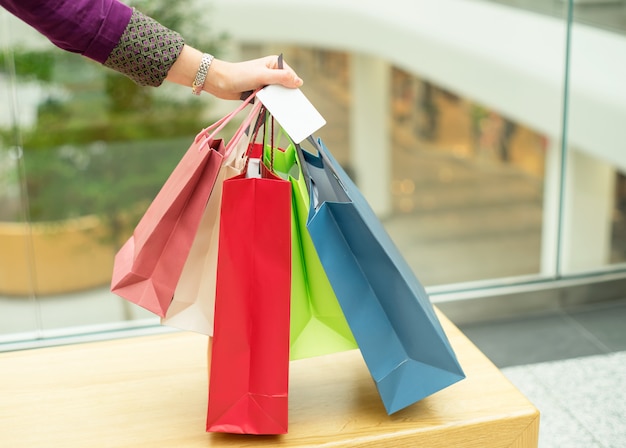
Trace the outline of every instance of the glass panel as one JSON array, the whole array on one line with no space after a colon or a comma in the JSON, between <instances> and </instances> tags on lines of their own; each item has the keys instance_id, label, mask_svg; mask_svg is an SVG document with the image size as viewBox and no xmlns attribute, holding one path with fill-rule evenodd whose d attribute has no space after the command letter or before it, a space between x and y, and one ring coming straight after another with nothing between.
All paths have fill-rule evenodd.
<instances>
[{"instance_id":1,"label":"glass panel","mask_svg":"<svg viewBox=\"0 0 626 448\"><path fill-rule=\"evenodd\" d=\"M624 124L626 117L626 90L623 83L626 78L626 33L618 30L608 30L600 20L601 12L619 9L624 19L624 7L609 4L604 5L588 5L585 12L590 16L597 11L597 21L591 21L591 26L575 22L572 31L568 133L567 170L564 207L562 243L562 273L567 275L604 269L624 268L626 259L625 247L625 213L626 131ZM577 7L574 11L576 17L582 9Z\"/></svg>"},{"instance_id":2,"label":"glass panel","mask_svg":"<svg viewBox=\"0 0 626 448\"><path fill-rule=\"evenodd\" d=\"M565 33L566 3L525 2L524 1L466 2L470 15L443 33L444 26L426 30L420 57L428 62L408 64L401 60L389 61L390 84L380 88L388 89L392 171L388 191L393 213L382 220L426 286L442 286L486 280L501 284L511 279L555 278L559 263L561 182ZM10 276L20 290L8 291L8 274L0 283L0 318L25 316L19 327L1 332L37 330L42 337L61 331L80 331L84 326L147 319L156 323L154 316L108 292L114 255L199 129L223 113L210 109L215 105L166 88L143 88L76 55L63 52L6 13L2 41L5 47L0 82L19 102L18 118L11 120L11 102L0 101L1 170L0 200L12 205L2 208L1 222L16 225L24 235L20 248L1 251L9 260L23 259L23 277ZM358 73L352 73L350 52L281 45L274 49L259 45L243 47L237 59L247 59L281 51L306 81L303 90L329 122L319 133L349 173L354 164L351 146L351 86ZM585 140L572 133L570 145L586 158L576 166L591 166ZM613 248L619 247L619 215L614 214ZM619 175L605 191L622 191ZM572 114L588 106L581 100L572 101ZM7 68L9 59L16 68L14 76ZM456 31L465 30L466 39L459 40ZM428 38L440 51L429 51ZM572 81L577 84L585 72L580 71ZM618 161L610 159L611 167L621 169ZM622 196L606 196L617 203ZM611 260L620 261L615 248ZM605 130L596 119L596 131Z\"/></svg>"},{"instance_id":3,"label":"glass panel","mask_svg":"<svg viewBox=\"0 0 626 448\"><path fill-rule=\"evenodd\" d=\"M573 16L574 22L609 31L626 36L626 3L622 0L573 0L574 9L573 10Z\"/></svg>"},{"instance_id":4,"label":"glass panel","mask_svg":"<svg viewBox=\"0 0 626 448\"><path fill-rule=\"evenodd\" d=\"M0 262L0 334L36 330L40 336L82 331L88 326L138 320L159 321L153 315L109 292L114 254L131 233L135 225L199 130L214 120L207 119L211 101L199 101L191 95L181 95L166 86L159 89L140 87L125 77L76 55L60 50L2 9L3 46L7 48L2 57L0 80L3 99L6 92L19 100L15 105L10 101L0 101L0 158L2 174L0 185L1 238L14 238L11 244L1 242ZM16 152L18 134L23 152ZM22 154L19 165L13 153ZM7 67L15 65L14 75ZM18 117L17 123L11 121L13 115ZM16 115L11 111L19 106Z\"/></svg>"},{"instance_id":5,"label":"glass panel","mask_svg":"<svg viewBox=\"0 0 626 448\"><path fill-rule=\"evenodd\" d=\"M28 229L27 208L27 199L25 187L24 169L19 128L22 117L18 115L15 91L15 65L12 51L8 43L7 25L5 12L0 9L0 79L0 98L2 98L0 109L0 340L36 337L39 324L37 304L31 289L32 281L29 268L32 264L32 253ZM23 290L23 294L17 294L17 289Z\"/></svg>"},{"instance_id":6,"label":"glass panel","mask_svg":"<svg viewBox=\"0 0 626 448\"><path fill-rule=\"evenodd\" d=\"M624 0L557 0L553 1L537 0L490 0L491 2L526 10L560 18L565 17L570 3L573 5L572 17L574 22L587 25L620 34L626 34L626 5Z\"/></svg>"},{"instance_id":7,"label":"glass panel","mask_svg":"<svg viewBox=\"0 0 626 448\"><path fill-rule=\"evenodd\" d=\"M453 72L443 64L441 68L423 65L422 70L391 65L390 104L392 179L389 189L392 205L392 215L384 218L385 225L422 282L431 287L478 281L524 281L530 278L553 278L556 274L560 170L557 162L546 183L547 159L560 160L561 145L566 29L564 19L537 13L520 14L519 10L491 3L469 2L481 8L476 17L487 17L484 22L472 24L484 45L470 52L452 46L451 51L462 51L465 71ZM350 143L351 82L359 73L350 73L350 53L270 45L264 49L249 47L245 57L255 57L267 51L284 51L306 81L303 90L328 121L319 133L349 173L353 165ZM518 29L534 29L534 33L520 37ZM497 15L502 22L494 28L491 14ZM455 56L442 53L437 56L441 61Z\"/></svg>"},{"instance_id":8,"label":"glass panel","mask_svg":"<svg viewBox=\"0 0 626 448\"><path fill-rule=\"evenodd\" d=\"M26 195L23 156L19 128L23 125L17 112L17 105L14 93L15 85L15 66L12 51L5 45L6 35L3 31L0 35L0 47L4 50L0 54L0 96L4 99L3 106L0 110L0 340L36 337L40 317L37 303L33 294L31 270L33 260L28 218L28 199ZM0 24L4 18L0 13Z\"/></svg>"},{"instance_id":9,"label":"glass panel","mask_svg":"<svg viewBox=\"0 0 626 448\"><path fill-rule=\"evenodd\" d=\"M394 146L393 190L394 217L387 225L403 247L410 243L419 249L410 252L418 255L409 260L427 286L535 274L541 272L541 249L544 194L543 184L547 138L545 133L509 116L493 106L487 106L469 97L454 93L420 77L395 69L392 113Z\"/></svg>"},{"instance_id":10,"label":"glass panel","mask_svg":"<svg viewBox=\"0 0 626 448\"><path fill-rule=\"evenodd\" d=\"M489 0L490 2L526 10L542 14L559 18L565 18L569 0L556 0L547 2L543 0Z\"/></svg>"}]
</instances>

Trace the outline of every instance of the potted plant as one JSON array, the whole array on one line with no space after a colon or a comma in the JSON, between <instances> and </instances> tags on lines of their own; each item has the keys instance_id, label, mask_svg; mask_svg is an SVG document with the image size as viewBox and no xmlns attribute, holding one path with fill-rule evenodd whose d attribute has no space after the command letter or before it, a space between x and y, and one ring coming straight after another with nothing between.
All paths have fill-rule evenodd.
<instances>
[{"instance_id":1,"label":"potted plant","mask_svg":"<svg viewBox=\"0 0 626 448\"><path fill-rule=\"evenodd\" d=\"M206 103L190 96L178 97L160 94L160 89L138 86L124 76L89 63L80 57L54 48L35 51L15 48L11 59L0 58L0 70L16 73L17 80L35 82L45 86L48 95L38 106L34 126L21 129L0 129L0 148L23 147L23 166L17 166L15 184L23 188L23 195L13 198L12 217L2 216L0 228L0 293L22 295L34 292L41 295L58 293L104 285L110 280L113 254L132 229L190 143L196 132L207 124ZM138 7L170 28L180 30L198 28L200 15L194 11L190 0L171 3L164 0L135 2ZM211 44L224 39L209 36L211 41L195 44L211 50Z\"/></svg>"}]
</instances>

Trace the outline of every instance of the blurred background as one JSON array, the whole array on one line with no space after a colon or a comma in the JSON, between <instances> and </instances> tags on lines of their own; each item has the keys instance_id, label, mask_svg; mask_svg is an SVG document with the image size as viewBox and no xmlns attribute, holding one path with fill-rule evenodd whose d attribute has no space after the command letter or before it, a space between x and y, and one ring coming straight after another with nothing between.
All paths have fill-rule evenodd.
<instances>
[{"instance_id":1,"label":"blurred background","mask_svg":"<svg viewBox=\"0 0 626 448\"><path fill-rule=\"evenodd\" d=\"M571 373L583 364L537 365L586 356L590 366L604 365L601 390L620 390L606 385L623 375L623 359L602 357L626 351L626 86L626 3L620 0L394 0L384 2L284 0L143 0L128 2L184 35L188 43L232 62L281 52L305 81L302 90L328 122L318 134L358 185L436 304L500 367L508 371L539 402L563 385L554 371ZM0 351L163 331L157 318L109 292L113 258L198 131L233 109L237 103L194 96L183 86L138 87L126 78L76 55L63 52L10 15L0 11ZM584 423L589 414L572 416L572 410L594 407L593 400L562 408L543 401L552 429L569 420L583 422L556 432L553 446L615 446L615 430L599 442L598 420ZM577 385L569 384L563 395L592 382L583 375ZM554 385L539 385L551 373Z\"/></svg>"}]
</instances>

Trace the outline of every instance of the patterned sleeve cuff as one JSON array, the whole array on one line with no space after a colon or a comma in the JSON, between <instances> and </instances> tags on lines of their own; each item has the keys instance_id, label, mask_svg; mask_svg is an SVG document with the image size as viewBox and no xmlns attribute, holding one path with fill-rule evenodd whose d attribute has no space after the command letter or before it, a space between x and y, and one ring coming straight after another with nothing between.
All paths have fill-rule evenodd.
<instances>
[{"instance_id":1,"label":"patterned sleeve cuff","mask_svg":"<svg viewBox=\"0 0 626 448\"><path fill-rule=\"evenodd\" d=\"M160 86L165 79L169 70L178 57L184 45L184 41L180 34L165 27L149 17L134 9L129 22L118 43L105 61L104 65L127 76L138 84L144 86Z\"/></svg>"}]
</instances>

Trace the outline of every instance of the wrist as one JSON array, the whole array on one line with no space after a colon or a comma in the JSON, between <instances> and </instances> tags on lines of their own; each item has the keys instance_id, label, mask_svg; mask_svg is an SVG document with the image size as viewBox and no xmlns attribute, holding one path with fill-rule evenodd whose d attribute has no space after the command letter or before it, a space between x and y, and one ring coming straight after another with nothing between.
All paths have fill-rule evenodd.
<instances>
[{"instance_id":1,"label":"wrist","mask_svg":"<svg viewBox=\"0 0 626 448\"><path fill-rule=\"evenodd\" d=\"M224 81L225 76L224 73L224 68L228 63L225 62L216 58L214 58L211 65L210 75L206 79L203 88L204 91L208 93L219 97L223 92L225 84Z\"/></svg>"}]
</instances>

